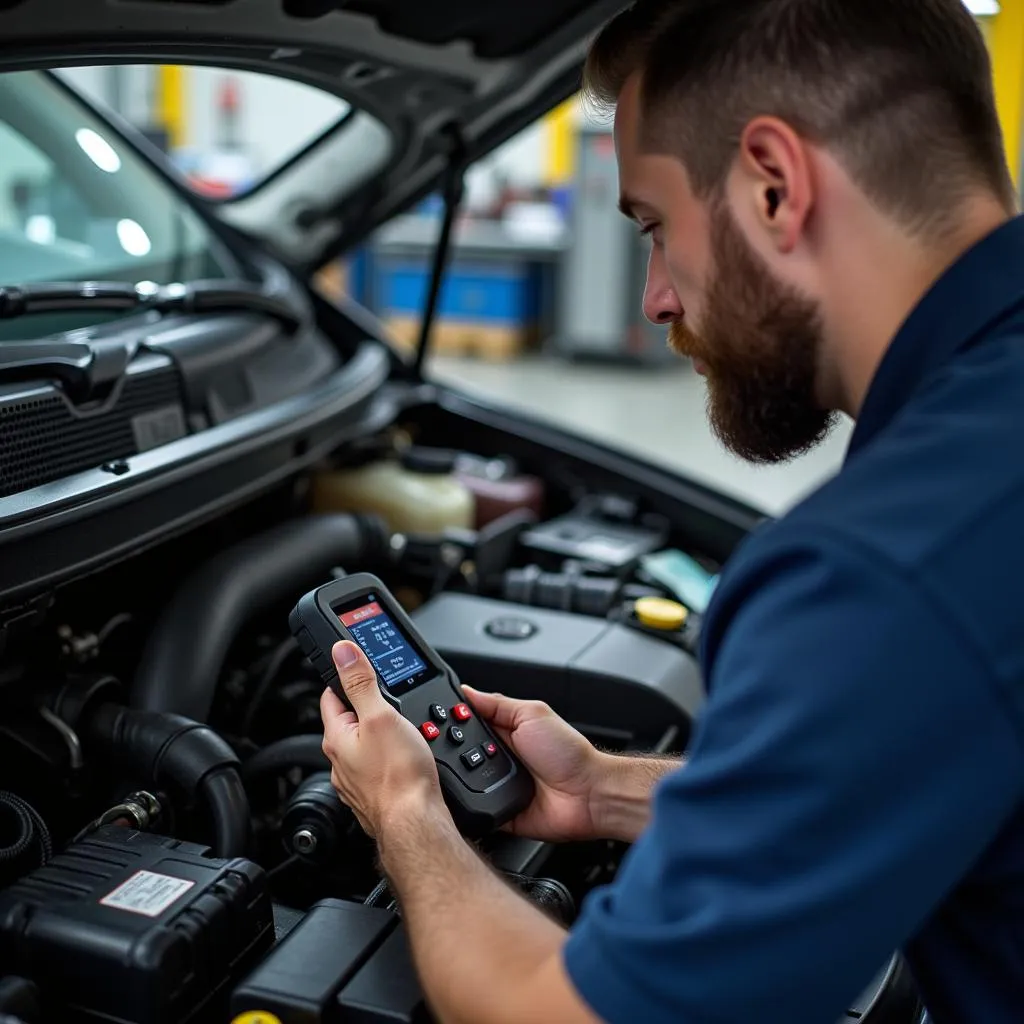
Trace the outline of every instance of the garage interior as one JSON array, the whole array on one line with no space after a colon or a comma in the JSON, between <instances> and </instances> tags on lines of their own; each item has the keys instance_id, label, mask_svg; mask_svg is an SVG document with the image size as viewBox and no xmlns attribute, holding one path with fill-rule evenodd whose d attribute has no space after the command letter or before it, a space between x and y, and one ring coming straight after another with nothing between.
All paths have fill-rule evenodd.
<instances>
[{"instance_id":1,"label":"garage interior","mask_svg":"<svg viewBox=\"0 0 1024 1024\"><path fill-rule=\"evenodd\" d=\"M781 514L834 473L843 460L852 425L843 421L819 449L786 465L750 467L726 452L707 427L703 381L665 348L665 331L644 321L640 306L646 269L646 242L616 209L617 184L611 124L573 97L469 170L431 340L428 373L446 382L547 419L690 476L772 515ZM227 68L130 66L69 68L61 74L92 101L118 115L168 154L197 190L212 197L234 197L254 189L352 113L343 100L295 82ZM437 194L383 228L357 251L346 253L321 272L321 289L331 298L353 297L383 321L397 347L410 351L416 345L444 204ZM1001 116L1009 152L1020 150L1021 53L1024 49L1024 14L1017 3L965 0L983 28L992 53ZM14 159L6 176L18 175Z\"/></svg>"}]
</instances>

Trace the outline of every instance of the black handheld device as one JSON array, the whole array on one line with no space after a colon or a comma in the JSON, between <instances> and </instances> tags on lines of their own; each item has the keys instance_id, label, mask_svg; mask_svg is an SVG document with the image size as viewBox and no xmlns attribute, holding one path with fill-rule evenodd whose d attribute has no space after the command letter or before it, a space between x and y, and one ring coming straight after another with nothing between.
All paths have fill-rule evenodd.
<instances>
[{"instance_id":1,"label":"black handheld device","mask_svg":"<svg viewBox=\"0 0 1024 1024\"><path fill-rule=\"evenodd\" d=\"M337 640L352 640L362 648L376 671L383 696L421 731L433 751L446 803L459 830L467 836L478 837L496 829L522 811L534 797L534 781L523 765L476 715L463 696L459 680L449 665L429 646L395 598L375 575L360 572L324 585L302 596L289 617L290 630L325 682L348 706L330 654Z\"/></svg>"}]
</instances>

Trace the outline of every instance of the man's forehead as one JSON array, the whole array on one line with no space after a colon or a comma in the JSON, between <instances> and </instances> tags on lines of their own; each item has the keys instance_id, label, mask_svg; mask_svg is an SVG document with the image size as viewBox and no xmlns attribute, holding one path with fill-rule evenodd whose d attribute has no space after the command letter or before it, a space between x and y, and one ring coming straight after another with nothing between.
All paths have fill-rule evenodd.
<instances>
[{"instance_id":1,"label":"man's forehead","mask_svg":"<svg viewBox=\"0 0 1024 1024\"><path fill-rule=\"evenodd\" d=\"M640 119L641 77L639 73L633 73L625 82L619 94L616 104L614 122L614 133L618 144L625 144L632 149L636 145Z\"/></svg>"},{"instance_id":2,"label":"man's forehead","mask_svg":"<svg viewBox=\"0 0 1024 1024\"><path fill-rule=\"evenodd\" d=\"M639 97L639 75L635 74L628 79L620 92L616 106L613 129L619 173L620 193L619 208L626 217L634 217L636 201L632 193L631 181L636 173L636 161L640 155L638 147Z\"/></svg>"}]
</instances>

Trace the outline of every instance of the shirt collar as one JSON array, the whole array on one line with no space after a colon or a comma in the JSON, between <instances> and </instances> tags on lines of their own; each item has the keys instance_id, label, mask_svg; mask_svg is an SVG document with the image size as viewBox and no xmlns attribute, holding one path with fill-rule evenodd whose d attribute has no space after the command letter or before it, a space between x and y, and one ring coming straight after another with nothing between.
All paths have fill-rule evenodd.
<instances>
[{"instance_id":1,"label":"shirt collar","mask_svg":"<svg viewBox=\"0 0 1024 1024\"><path fill-rule=\"evenodd\" d=\"M974 245L939 277L905 321L888 348L869 387L848 448L847 459L865 446L886 427L926 378L959 351L980 340L986 329L1013 307L1024 302L1024 216L1016 216Z\"/></svg>"}]
</instances>

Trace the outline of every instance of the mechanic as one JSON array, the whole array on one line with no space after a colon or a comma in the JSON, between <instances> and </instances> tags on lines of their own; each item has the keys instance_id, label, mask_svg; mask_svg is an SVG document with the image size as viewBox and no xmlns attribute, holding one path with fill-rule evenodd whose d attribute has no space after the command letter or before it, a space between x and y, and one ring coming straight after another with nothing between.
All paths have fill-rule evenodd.
<instances>
[{"instance_id":1,"label":"mechanic","mask_svg":"<svg viewBox=\"0 0 1024 1024\"><path fill-rule=\"evenodd\" d=\"M469 699L523 758L539 782L536 802L513 825L518 833L556 841L606 836L634 842L614 883L591 894L568 934L511 891L459 836L445 810L427 743L385 703L358 648L340 644L335 662L356 714L324 694L325 743L337 789L378 843L381 862L400 899L418 970L433 1010L442 1022L643 1022L647 1024L821 1024L837 1019L893 952L904 950L935 1024L1024 1020L1024 541L1024 229L1003 151L985 44L962 0L642 0L616 18L594 42L584 75L589 96L613 105L623 208L653 240L644 309L708 378L710 417L721 440L745 459L773 463L813 446L842 412L857 420L843 471L789 514L755 531L728 563L707 617L701 660L709 694L683 764L600 753L545 707L470 690Z\"/></svg>"}]
</instances>

